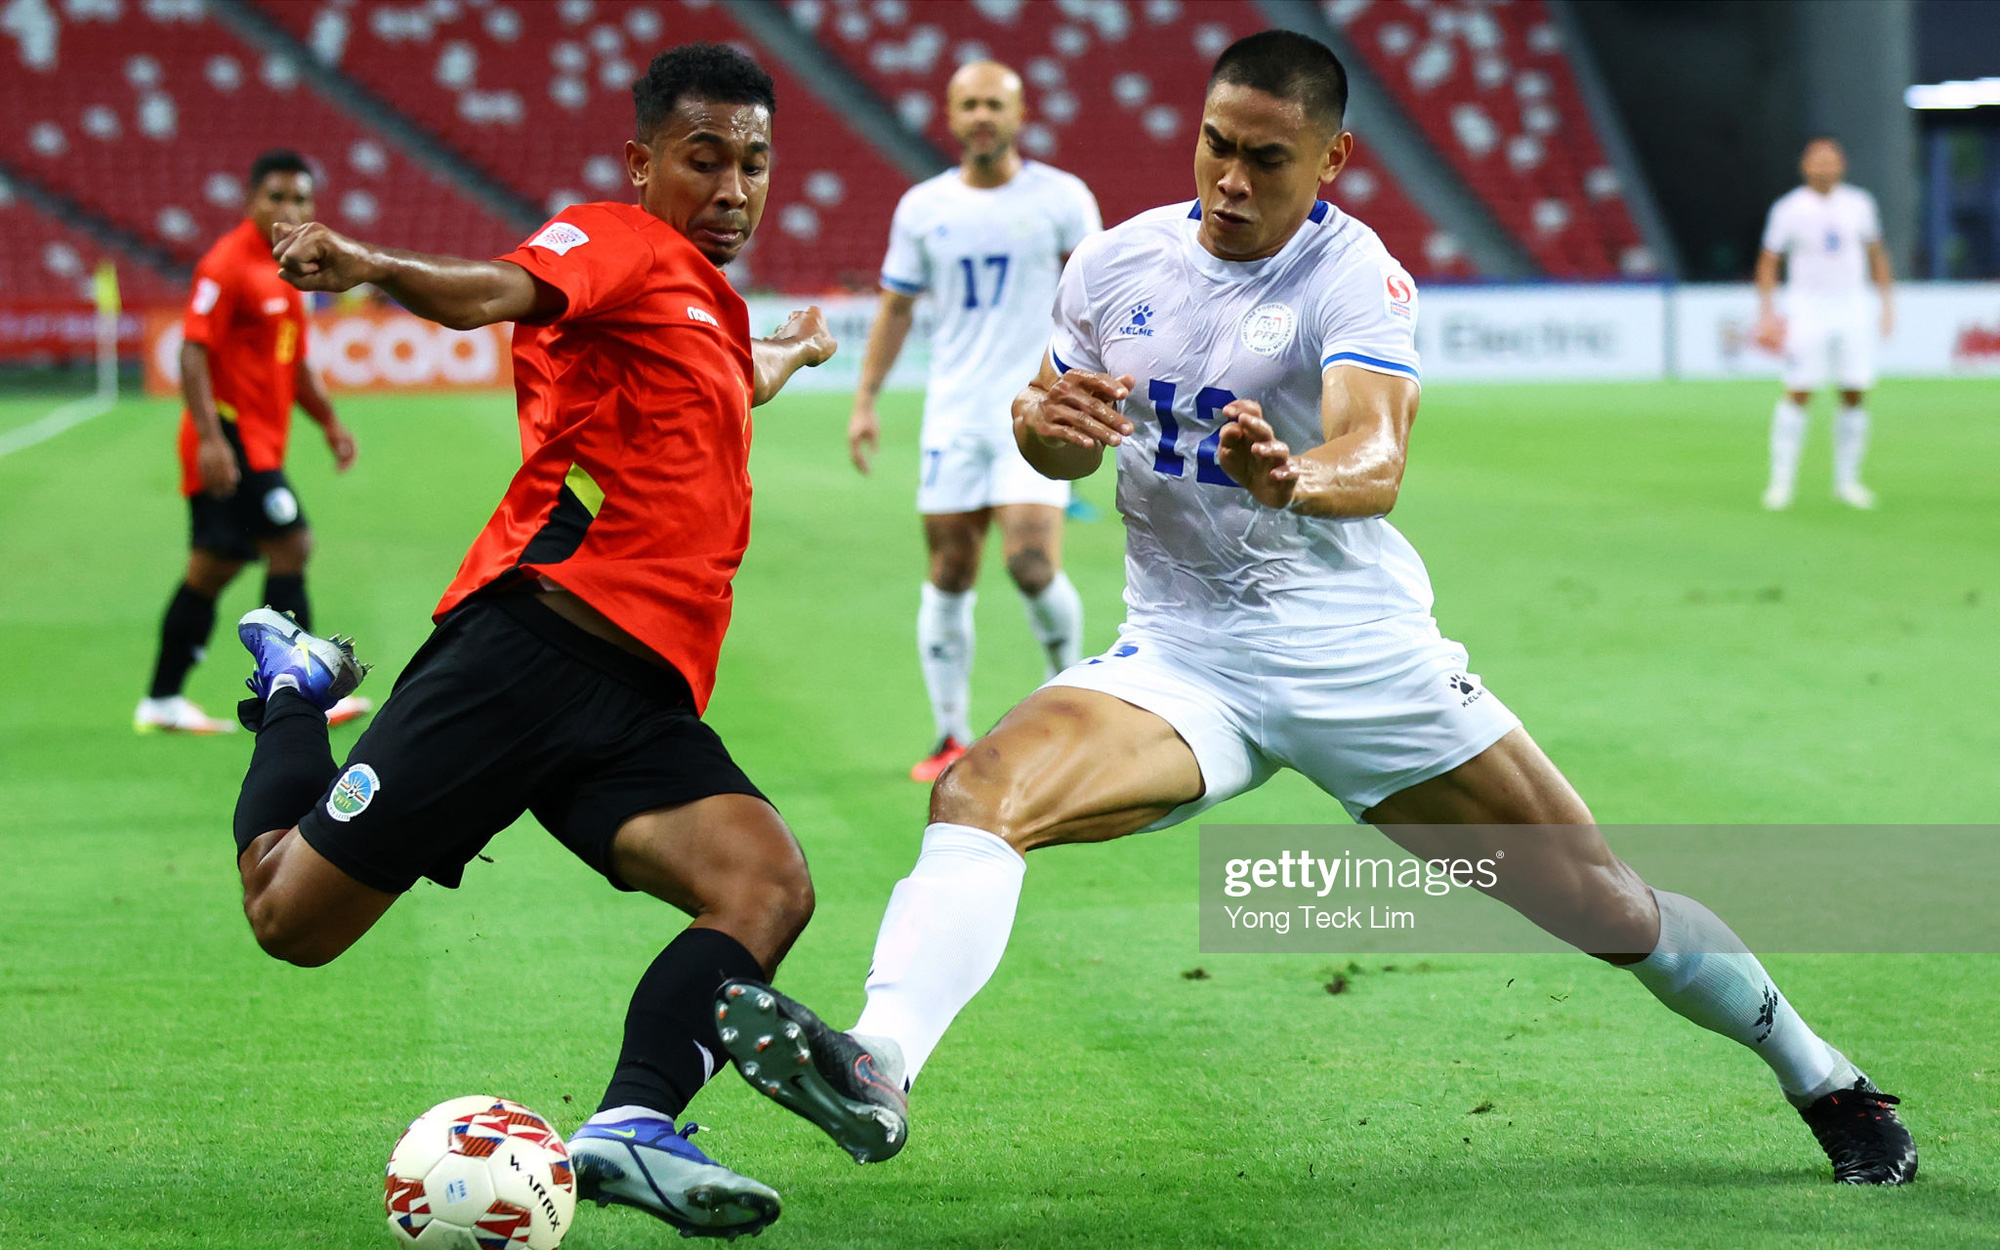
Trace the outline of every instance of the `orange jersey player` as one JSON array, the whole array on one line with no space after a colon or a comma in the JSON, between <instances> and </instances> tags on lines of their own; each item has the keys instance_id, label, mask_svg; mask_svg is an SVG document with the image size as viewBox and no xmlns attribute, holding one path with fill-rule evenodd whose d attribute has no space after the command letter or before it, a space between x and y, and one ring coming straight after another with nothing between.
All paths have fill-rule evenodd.
<instances>
[{"instance_id":1,"label":"orange jersey player","mask_svg":"<svg viewBox=\"0 0 2000 1250\"><path fill-rule=\"evenodd\" d=\"M281 231L275 252L287 279L303 289L340 291L371 282L417 314L460 329L510 320L523 461L433 616L437 625L347 759L335 766L322 713L363 677L350 647L262 608L241 620L238 633L256 657L257 741L233 821L246 911L265 951L306 966L335 959L421 878L454 887L487 840L527 812L614 888L646 892L695 918L654 960L632 995L622 1050L598 1110L569 1143L579 1199L636 1206L692 1236L753 1234L780 1215L777 1192L708 1158L673 1121L723 1060L709 1002L724 979L774 970L812 912L811 878L790 830L703 720L731 607L731 582L749 539L751 409L834 349L818 310L796 314L775 339L752 340L747 306L720 270L749 243L767 199L775 93L771 78L740 51L699 43L662 52L634 88L637 128L623 155L639 202L573 205L500 259L477 261L377 248L315 225Z\"/></svg>"},{"instance_id":2,"label":"orange jersey player","mask_svg":"<svg viewBox=\"0 0 2000 1250\"><path fill-rule=\"evenodd\" d=\"M183 327L184 341L180 357L185 409L179 431L182 493L189 501L191 539L187 572L165 614L151 688L134 713L136 729L217 734L235 729L234 723L210 717L181 693L186 676L204 651L214 625L216 598L248 562L266 563L265 602L305 623L311 619L303 576L312 540L303 511L283 471L292 407L297 401L322 428L342 472L355 460L355 440L336 417L318 379L305 365L305 312L301 294L282 279L269 251L275 226L300 224L313 218L313 177L304 158L286 150L259 155L250 172L244 220L211 248L198 264ZM331 710L334 724L367 712L368 700L352 699Z\"/></svg>"}]
</instances>

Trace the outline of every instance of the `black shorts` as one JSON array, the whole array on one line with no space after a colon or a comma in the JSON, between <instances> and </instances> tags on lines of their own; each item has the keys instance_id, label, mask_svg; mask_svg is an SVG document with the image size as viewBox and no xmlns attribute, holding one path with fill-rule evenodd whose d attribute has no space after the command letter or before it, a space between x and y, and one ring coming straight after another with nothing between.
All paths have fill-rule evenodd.
<instances>
[{"instance_id":1,"label":"black shorts","mask_svg":"<svg viewBox=\"0 0 2000 1250\"><path fill-rule=\"evenodd\" d=\"M221 427L234 452L240 476L236 492L223 499L201 491L190 498L190 546L231 560L254 561L260 556L258 544L306 528L308 522L283 470L251 471L235 422L223 419Z\"/></svg>"},{"instance_id":2,"label":"black shorts","mask_svg":"<svg viewBox=\"0 0 2000 1250\"><path fill-rule=\"evenodd\" d=\"M304 839L325 858L361 883L392 894L409 890L421 876L455 888L467 863L498 833L528 811L565 846L620 889L629 889L611 866L611 843L618 829L635 814L722 794L762 795L732 760L717 734L698 718L685 680L571 624L526 592L478 595L446 617L415 656L348 756L346 767L298 826Z\"/></svg>"}]
</instances>

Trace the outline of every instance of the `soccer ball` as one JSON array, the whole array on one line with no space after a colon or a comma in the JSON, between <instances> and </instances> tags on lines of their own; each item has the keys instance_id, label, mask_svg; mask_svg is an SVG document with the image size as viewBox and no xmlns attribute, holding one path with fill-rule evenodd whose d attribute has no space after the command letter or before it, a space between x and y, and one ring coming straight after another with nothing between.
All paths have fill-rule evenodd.
<instances>
[{"instance_id":1,"label":"soccer ball","mask_svg":"<svg viewBox=\"0 0 2000 1250\"><path fill-rule=\"evenodd\" d=\"M516 1102L484 1096L468 1096L445 1101L422 1114L406 1130L392 1150L386 1170L385 1208L389 1230L398 1244L452 1250L556 1250L569 1227L576 1206L574 1177L564 1141L543 1117Z\"/></svg>"}]
</instances>

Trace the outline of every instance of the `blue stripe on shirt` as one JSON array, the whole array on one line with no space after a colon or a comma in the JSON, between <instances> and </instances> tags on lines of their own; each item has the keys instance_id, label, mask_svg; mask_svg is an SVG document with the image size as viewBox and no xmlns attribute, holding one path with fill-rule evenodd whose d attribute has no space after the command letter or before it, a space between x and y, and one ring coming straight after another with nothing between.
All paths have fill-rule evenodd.
<instances>
[{"instance_id":1,"label":"blue stripe on shirt","mask_svg":"<svg viewBox=\"0 0 2000 1250\"><path fill-rule=\"evenodd\" d=\"M1413 365L1370 356L1361 353L1348 351L1332 353L1322 360L1322 369L1334 364L1351 362L1404 375L1416 380L1420 380L1418 371Z\"/></svg>"},{"instance_id":2,"label":"blue stripe on shirt","mask_svg":"<svg viewBox=\"0 0 2000 1250\"><path fill-rule=\"evenodd\" d=\"M883 273L879 280L881 285L898 293L914 296L923 294L926 288L920 284L915 284L902 281Z\"/></svg>"},{"instance_id":3,"label":"blue stripe on shirt","mask_svg":"<svg viewBox=\"0 0 2000 1250\"><path fill-rule=\"evenodd\" d=\"M1056 352L1052 344L1049 350L1050 358L1059 374L1069 372L1071 367L1064 363Z\"/></svg>"}]
</instances>

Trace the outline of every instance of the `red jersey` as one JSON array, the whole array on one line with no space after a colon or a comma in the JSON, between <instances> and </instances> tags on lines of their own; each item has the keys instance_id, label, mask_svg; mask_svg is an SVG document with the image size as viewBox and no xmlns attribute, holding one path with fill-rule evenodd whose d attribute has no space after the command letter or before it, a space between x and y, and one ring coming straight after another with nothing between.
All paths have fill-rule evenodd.
<instances>
[{"instance_id":1,"label":"red jersey","mask_svg":"<svg viewBox=\"0 0 2000 1250\"><path fill-rule=\"evenodd\" d=\"M524 462L436 610L439 618L477 590L517 568L544 576L582 599L679 671L705 710L731 608L731 581L749 540L752 360L747 307L718 269L674 228L634 205L602 203L571 206L505 259L565 294L568 306L552 324L516 326L512 351Z\"/></svg>"},{"instance_id":2,"label":"red jersey","mask_svg":"<svg viewBox=\"0 0 2000 1250\"><path fill-rule=\"evenodd\" d=\"M282 280L269 243L247 219L221 238L200 260L183 326L184 341L203 344L208 348L213 394L219 416L235 422L252 472L283 468L295 393L297 360L304 346L305 312L300 292ZM183 494L191 497L203 489L197 462L198 437L190 414L184 411L179 434Z\"/></svg>"}]
</instances>

